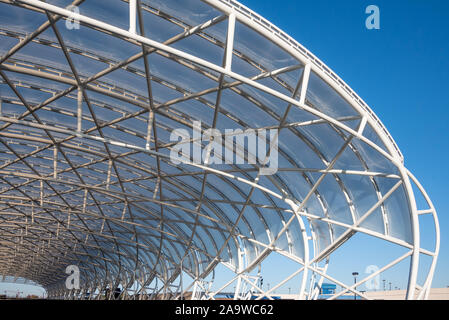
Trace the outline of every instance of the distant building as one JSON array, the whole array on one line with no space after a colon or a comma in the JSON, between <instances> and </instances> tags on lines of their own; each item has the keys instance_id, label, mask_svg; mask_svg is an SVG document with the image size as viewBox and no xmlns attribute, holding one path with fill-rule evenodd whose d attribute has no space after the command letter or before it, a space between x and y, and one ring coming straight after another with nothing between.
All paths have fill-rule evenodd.
<instances>
[{"instance_id":1,"label":"distant building","mask_svg":"<svg viewBox=\"0 0 449 320\"><path fill-rule=\"evenodd\" d=\"M338 287L334 284L323 283L320 289L320 294L335 294L337 288Z\"/></svg>"}]
</instances>

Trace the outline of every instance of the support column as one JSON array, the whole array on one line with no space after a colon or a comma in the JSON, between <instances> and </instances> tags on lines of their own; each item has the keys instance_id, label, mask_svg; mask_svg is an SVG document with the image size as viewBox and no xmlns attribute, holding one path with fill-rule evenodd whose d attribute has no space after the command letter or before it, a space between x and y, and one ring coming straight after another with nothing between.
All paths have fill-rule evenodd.
<instances>
[{"instance_id":1,"label":"support column","mask_svg":"<svg viewBox=\"0 0 449 320\"><path fill-rule=\"evenodd\" d=\"M137 0L129 0L129 32L135 34L136 34L136 4Z\"/></svg>"}]
</instances>

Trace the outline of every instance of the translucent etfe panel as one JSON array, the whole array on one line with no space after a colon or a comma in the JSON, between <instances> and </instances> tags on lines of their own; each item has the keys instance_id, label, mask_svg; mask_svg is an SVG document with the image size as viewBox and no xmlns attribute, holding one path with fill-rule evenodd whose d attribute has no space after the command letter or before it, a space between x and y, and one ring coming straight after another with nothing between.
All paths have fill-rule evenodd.
<instances>
[{"instance_id":1,"label":"translucent etfe panel","mask_svg":"<svg viewBox=\"0 0 449 320\"><path fill-rule=\"evenodd\" d=\"M212 235L209 231L209 229L202 227L198 226L195 231L197 236L198 236L198 241L196 241L197 247L206 252L210 255L215 257L217 253L219 248L217 248L217 243L216 245L215 240Z\"/></svg>"},{"instance_id":2,"label":"translucent etfe panel","mask_svg":"<svg viewBox=\"0 0 449 320\"><path fill-rule=\"evenodd\" d=\"M120 188L122 185L126 192L128 192L135 195L145 197L151 197L153 192L142 188L136 183L131 183L125 182L120 185ZM125 180L127 177L126 172L120 170L119 175L122 180Z\"/></svg>"},{"instance_id":3,"label":"translucent etfe panel","mask_svg":"<svg viewBox=\"0 0 449 320\"><path fill-rule=\"evenodd\" d=\"M71 0L47 0L46 2L53 5L58 6L62 8L64 8L72 4L73 1Z\"/></svg>"},{"instance_id":4,"label":"translucent etfe panel","mask_svg":"<svg viewBox=\"0 0 449 320\"><path fill-rule=\"evenodd\" d=\"M201 23L205 22L217 16L221 16L221 13L215 9L206 4L201 1L191 0L144 0L143 3L148 6L161 11L170 16L178 19L191 26L197 25Z\"/></svg>"},{"instance_id":5,"label":"translucent etfe panel","mask_svg":"<svg viewBox=\"0 0 449 320\"><path fill-rule=\"evenodd\" d=\"M258 33L254 30L239 22L236 21L234 41L234 50L238 51L244 54L243 58L248 63L255 66L260 70L271 71L296 64L298 62L292 56ZM234 55L234 59L237 59Z\"/></svg>"},{"instance_id":6,"label":"translucent etfe panel","mask_svg":"<svg viewBox=\"0 0 449 320\"><path fill-rule=\"evenodd\" d=\"M322 251L326 248L331 244L331 240L329 227L328 223L318 220L311 220L311 225L316 235L317 246L318 248L318 253Z\"/></svg>"},{"instance_id":7,"label":"translucent etfe panel","mask_svg":"<svg viewBox=\"0 0 449 320\"><path fill-rule=\"evenodd\" d=\"M146 224L149 224L157 228L160 223L159 218L160 220L161 212L161 208L160 204L153 202L148 201L146 202L140 201L138 202L134 202L132 206L136 208L137 212L140 212L141 214L137 213L137 214L142 216L148 218L148 220Z\"/></svg>"},{"instance_id":8,"label":"translucent etfe panel","mask_svg":"<svg viewBox=\"0 0 449 320\"><path fill-rule=\"evenodd\" d=\"M386 147L384 143L381 140L381 139L378 134L374 131L373 127L369 124L367 124L363 132L363 136L364 136L374 143L378 146L382 148L384 151L388 152Z\"/></svg>"},{"instance_id":9,"label":"translucent etfe panel","mask_svg":"<svg viewBox=\"0 0 449 320\"><path fill-rule=\"evenodd\" d=\"M215 76L207 77L192 69L196 66L189 63L181 64L181 63L168 58L161 54L152 54L149 58L149 64L152 74L177 86L188 93L200 92L206 89L214 88L218 86ZM201 67L206 73L211 74L208 69Z\"/></svg>"},{"instance_id":10,"label":"translucent etfe panel","mask_svg":"<svg viewBox=\"0 0 449 320\"><path fill-rule=\"evenodd\" d=\"M137 74L121 68L111 72L105 76L101 78L101 81L114 88L114 90L124 90L130 92L134 95L139 96L140 100L146 100L148 97L148 93L147 84L144 72Z\"/></svg>"},{"instance_id":11,"label":"translucent etfe panel","mask_svg":"<svg viewBox=\"0 0 449 320\"><path fill-rule=\"evenodd\" d=\"M193 123L190 123L179 117L173 116L169 113L157 113L154 117L158 127L157 134L157 139L166 143L171 146L184 140L183 142L188 144L191 137L193 137L193 128L192 130ZM174 130L181 130L182 134L177 134ZM162 146L166 144L159 142ZM184 134L187 133L187 136Z\"/></svg>"},{"instance_id":12,"label":"translucent etfe panel","mask_svg":"<svg viewBox=\"0 0 449 320\"><path fill-rule=\"evenodd\" d=\"M255 81L288 97L293 97L294 92L296 91L295 99L299 97L301 85L297 90L296 89L300 80L298 73L302 73L302 67L299 65L295 66L291 66L296 68L300 68L299 70L295 70L288 73L289 74L296 74L294 75L299 77L294 80L292 80L293 84L292 85L288 82L280 78L280 76L263 77ZM274 99L279 99L279 103L286 105L290 104L279 98ZM291 78L290 76L286 76L285 79L290 80ZM262 91L261 94L271 95Z\"/></svg>"},{"instance_id":13,"label":"translucent etfe panel","mask_svg":"<svg viewBox=\"0 0 449 320\"><path fill-rule=\"evenodd\" d=\"M291 172L288 171L284 172L278 172L277 176L280 180L281 184L281 188L292 198L299 204L308 194L313 185L310 179L307 174L299 172ZM317 197L317 192L313 192L310 196L304 206L303 210L311 214L319 216L324 216L324 213L322 205Z\"/></svg>"},{"instance_id":14,"label":"translucent etfe panel","mask_svg":"<svg viewBox=\"0 0 449 320\"><path fill-rule=\"evenodd\" d=\"M195 251L195 254L197 258L198 264L198 268L199 268L198 272L198 276L206 269L210 262L211 262L212 258L204 253L203 252Z\"/></svg>"},{"instance_id":15,"label":"translucent etfe panel","mask_svg":"<svg viewBox=\"0 0 449 320\"><path fill-rule=\"evenodd\" d=\"M405 190L404 185L400 185L384 202L384 205L388 219L389 227L388 231L390 236L403 240L409 243L413 243L410 201ZM382 194L384 195L398 182L394 179L391 179L376 177L375 179L378 184Z\"/></svg>"},{"instance_id":16,"label":"translucent etfe panel","mask_svg":"<svg viewBox=\"0 0 449 320\"><path fill-rule=\"evenodd\" d=\"M268 227L268 231L272 241L282 228L283 224L283 216L280 211L275 209L273 205L262 191L258 189L255 189L251 198L255 205L255 209L259 211Z\"/></svg>"},{"instance_id":17,"label":"translucent etfe panel","mask_svg":"<svg viewBox=\"0 0 449 320\"><path fill-rule=\"evenodd\" d=\"M181 170L181 168L177 165L173 163L170 160L162 158L161 157L159 166L161 171L166 173L167 174L182 174L186 171Z\"/></svg>"},{"instance_id":18,"label":"translucent etfe panel","mask_svg":"<svg viewBox=\"0 0 449 320\"><path fill-rule=\"evenodd\" d=\"M225 241L228 236L227 232L226 234L222 232L215 229L208 229L208 230L210 234L213 238L217 248L219 249L217 250L221 250L224 245L225 245ZM214 248L208 248L210 254L212 255L216 255L217 252L213 253ZM226 246L225 249L222 251L226 251Z\"/></svg>"},{"instance_id":19,"label":"translucent etfe panel","mask_svg":"<svg viewBox=\"0 0 449 320\"><path fill-rule=\"evenodd\" d=\"M215 219L215 215L211 216L207 214L197 214L194 218L198 219L198 223L202 225L202 226L206 231L208 228L212 228L221 229L219 230L228 231L227 226L221 223ZM195 210L196 207L195 207L193 202L189 202L191 210ZM190 207L184 203L183 204L184 207ZM205 204L206 206L210 204Z\"/></svg>"},{"instance_id":20,"label":"translucent etfe panel","mask_svg":"<svg viewBox=\"0 0 449 320\"><path fill-rule=\"evenodd\" d=\"M44 90L48 89L52 92L58 92L66 90L70 86L61 82L46 79L35 76L19 73L4 71L7 77L18 89L17 91L21 92L22 88L30 87L29 90L33 90L33 92L37 95L38 90ZM18 98L15 94L5 82L3 77L0 82L1 94L2 97L11 97ZM34 97L33 101L35 102L39 99L35 98ZM44 100L38 101L43 102Z\"/></svg>"},{"instance_id":21,"label":"translucent etfe panel","mask_svg":"<svg viewBox=\"0 0 449 320\"><path fill-rule=\"evenodd\" d=\"M283 163L287 168L296 167L303 168L324 169L325 165L322 159L323 155L316 147L316 146L307 139L302 133L295 129L283 129L279 134L278 145L279 143L279 155L285 154L285 158L289 160L288 163Z\"/></svg>"},{"instance_id":22,"label":"translucent etfe panel","mask_svg":"<svg viewBox=\"0 0 449 320\"><path fill-rule=\"evenodd\" d=\"M250 100L240 95L240 92L236 92L230 89L222 90L221 104L221 108L231 113L235 117L239 119L246 124L247 127L254 128L260 127L275 126L279 124L279 119L275 119L262 109Z\"/></svg>"},{"instance_id":23,"label":"translucent etfe panel","mask_svg":"<svg viewBox=\"0 0 449 320\"><path fill-rule=\"evenodd\" d=\"M214 115L214 109L211 107L195 99L189 99L191 100L184 101L174 104L167 108L171 111L178 114L181 113L186 118L186 122L190 123L191 126L193 126L193 121L200 121L206 125L210 126L212 123ZM192 127L188 132L193 135ZM166 110L162 110L163 113Z\"/></svg>"},{"instance_id":24,"label":"translucent etfe panel","mask_svg":"<svg viewBox=\"0 0 449 320\"><path fill-rule=\"evenodd\" d=\"M171 178L165 178L163 181L163 189L162 193L164 198L173 199L188 199L194 201L199 197L199 191L192 186L195 182L195 187L198 182L195 180L183 179L182 175L181 177Z\"/></svg>"},{"instance_id":25,"label":"translucent etfe panel","mask_svg":"<svg viewBox=\"0 0 449 320\"><path fill-rule=\"evenodd\" d=\"M5 176L7 177L7 181L12 184L14 185L15 184L21 184L27 181L28 180L26 180L22 178L11 176Z\"/></svg>"},{"instance_id":26,"label":"translucent etfe panel","mask_svg":"<svg viewBox=\"0 0 449 320\"><path fill-rule=\"evenodd\" d=\"M346 138L342 137L338 132L327 123L317 124L307 126L297 127L297 130L315 147L317 151L325 156L327 162L331 162L345 144Z\"/></svg>"},{"instance_id":27,"label":"translucent etfe panel","mask_svg":"<svg viewBox=\"0 0 449 320\"><path fill-rule=\"evenodd\" d=\"M232 63L232 71L236 72L239 74L248 78L252 78L259 75L263 72L263 70L255 64L251 64L248 59L244 59L242 55L243 54L235 54L234 52Z\"/></svg>"},{"instance_id":28,"label":"translucent etfe panel","mask_svg":"<svg viewBox=\"0 0 449 320\"><path fill-rule=\"evenodd\" d=\"M288 89L288 91L293 93L296 88L298 87L297 93L297 97L298 97L301 91L302 85L302 79L304 68L303 64L299 62L295 62L297 63L291 66L294 67L292 66L296 67L292 70L287 71L283 71L279 74L273 77L279 84ZM300 84L299 88L298 84Z\"/></svg>"},{"instance_id":29,"label":"translucent etfe panel","mask_svg":"<svg viewBox=\"0 0 449 320\"><path fill-rule=\"evenodd\" d=\"M295 219L289 226L287 232L288 237L290 244L289 248L291 253L304 260L305 259L304 244L303 233L302 235L301 227L296 217Z\"/></svg>"},{"instance_id":30,"label":"translucent etfe panel","mask_svg":"<svg viewBox=\"0 0 449 320\"><path fill-rule=\"evenodd\" d=\"M241 250L245 253L246 261L244 261L244 264L240 267L245 268L246 264L247 265L254 261L258 256L260 254L261 250L257 250L261 247L259 246L258 246L254 243L244 238L239 238L239 245ZM237 259L233 259L235 260L235 266L238 267L237 263Z\"/></svg>"},{"instance_id":31,"label":"translucent etfe panel","mask_svg":"<svg viewBox=\"0 0 449 320\"><path fill-rule=\"evenodd\" d=\"M259 185L272 191L276 194L280 196L282 195L281 189L286 186L279 178L276 173L276 175L272 175L262 176L259 177L258 185ZM270 199L270 202L273 202L275 206L283 210L287 210L291 209L289 205L283 199L279 199L279 198L271 194L261 191L264 195Z\"/></svg>"},{"instance_id":32,"label":"translucent etfe panel","mask_svg":"<svg viewBox=\"0 0 449 320\"><path fill-rule=\"evenodd\" d=\"M249 186L245 184L241 183L236 183L236 181L225 177L216 175L216 176L212 175L208 175L208 182L209 182L218 187L221 192L229 199L233 201L237 201L244 202L249 190Z\"/></svg>"},{"instance_id":33,"label":"translucent etfe panel","mask_svg":"<svg viewBox=\"0 0 449 320\"><path fill-rule=\"evenodd\" d=\"M197 57L213 63L218 66L222 66L224 55L224 50L223 45L218 45L209 39L204 37L199 34L194 34L175 43L171 45L172 47L182 51L193 55Z\"/></svg>"},{"instance_id":34,"label":"translucent etfe panel","mask_svg":"<svg viewBox=\"0 0 449 320\"><path fill-rule=\"evenodd\" d=\"M76 130L77 124L77 119L69 115L67 115L57 112L42 108L34 112L34 116L28 116L24 119L29 120L36 122L38 121L33 119L37 116L41 123L45 123L52 126L57 126L65 123L66 129L72 130Z\"/></svg>"},{"instance_id":35,"label":"translucent etfe panel","mask_svg":"<svg viewBox=\"0 0 449 320\"><path fill-rule=\"evenodd\" d=\"M336 169L341 169L359 171L365 171L366 167L365 168L365 163L363 159L360 155L355 147L350 143L339 156L333 168Z\"/></svg>"},{"instance_id":36,"label":"translucent etfe panel","mask_svg":"<svg viewBox=\"0 0 449 320\"><path fill-rule=\"evenodd\" d=\"M127 30L129 29L129 4L124 1L118 0L102 0L98 1L85 1L80 5L78 6L80 14L84 15L91 18L107 23L119 28Z\"/></svg>"},{"instance_id":37,"label":"translucent etfe panel","mask_svg":"<svg viewBox=\"0 0 449 320\"><path fill-rule=\"evenodd\" d=\"M6 99L2 97L2 116L16 118L18 118L26 112L27 110L24 106L18 105L20 104L16 101L11 101L11 99L6 98ZM1 86L2 90L5 87ZM14 102L15 103L10 103L10 102Z\"/></svg>"},{"instance_id":38,"label":"translucent etfe panel","mask_svg":"<svg viewBox=\"0 0 449 320\"><path fill-rule=\"evenodd\" d=\"M349 174L341 174L337 176L342 182L354 206L356 214L356 217L360 218L379 200L377 195L375 181L374 179L368 176ZM379 221L380 227L384 222Z\"/></svg>"},{"instance_id":39,"label":"translucent etfe panel","mask_svg":"<svg viewBox=\"0 0 449 320\"><path fill-rule=\"evenodd\" d=\"M292 244L290 243L289 242L287 235L288 235L288 231L285 232L278 236L278 239L274 242L274 246L279 249L289 253L292 254L293 254L292 248Z\"/></svg>"},{"instance_id":40,"label":"translucent etfe panel","mask_svg":"<svg viewBox=\"0 0 449 320\"><path fill-rule=\"evenodd\" d=\"M357 138L353 138L351 142L356 151L360 156L364 163L364 166L366 166L366 169L372 172L376 172L390 174L398 174L398 170L396 166L388 159L378 151L364 142L363 142Z\"/></svg>"},{"instance_id":41,"label":"translucent etfe panel","mask_svg":"<svg viewBox=\"0 0 449 320\"><path fill-rule=\"evenodd\" d=\"M223 19L223 20L208 27L198 34L202 36L202 37L209 38L209 39L217 44L223 45L226 43L228 30L228 27L229 23L227 18Z\"/></svg>"},{"instance_id":42,"label":"translucent etfe panel","mask_svg":"<svg viewBox=\"0 0 449 320\"><path fill-rule=\"evenodd\" d=\"M276 203L272 203L272 197L267 193L266 193L258 188L255 188L252 194L251 198L251 202L255 203L254 204L264 208L276 208ZM272 191L276 192L276 189Z\"/></svg>"},{"instance_id":43,"label":"translucent etfe panel","mask_svg":"<svg viewBox=\"0 0 449 320\"><path fill-rule=\"evenodd\" d=\"M238 262L237 258L238 254L236 242L235 238L231 238L228 242L226 246L220 255L220 258L225 262L227 262L232 265L236 265Z\"/></svg>"},{"instance_id":44,"label":"translucent etfe panel","mask_svg":"<svg viewBox=\"0 0 449 320\"><path fill-rule=\"evenodd\" d=\"M248 85L241 85L236 88L236 92L244 96L247 96L250 101L256 105L267 114L267 118L269 116L274 119L277 123L276 125L278 126L287 109L288 103L272 95ZM277 83L269 79L264 79L260 81L271 86L277 86ZM288 96L292 95L287 93L287 97Z\"/></svg>"},{"instance_id":45,"label":"translucent etfe panel","mask_svg":"<svg viewBox=\"0 0 449 320\"><path fill-rule=\"evenodd\" d=\"M332 219L341 222L351 225L354 221L353 220L351 211L349 206L350 204L344 193L344 185L337 183L338 176L327 174L321 182L317 189L327 209L328 216ZM312 173L315 177L315 178L319 178L320 174Z\"/></svg>"},{"instance_id":46,"label":"translucent etfe panel","mask_svg":"<svg viewBox=\"0 0 449 320\"><path fill-rule=\"evenodd\" d=\"M171 252L172 252L172 254L169 258L170 262L170 264L174 263L179 264L180 260L184 254L185 252L185 245L178 242L174 242L170 245L174 248ZM173 269L169 271L175 271L173 267Z\"/></svg>"},{"instance_id":47,"label":"translucent etfe panel","mask_svg":"<svg viewBox=\"0 0 449 320\"><path fill-rule=\"evenodd\" d=\"M11 48L19 42L19 40L14 37L9 36L3 34L7 34L6 31L2 25L2 28L0 28L0 43L2 44L0 47L0 56L2 56L8 52Z\"/></svg>"},{"instance_id":48,"label":"translucent etfe panel","mask_svg":"<svg viewBox=\"0 0 449 320\"><path fill-rule=\"evenodd\" d=\"M65 21L61 20L56 23L58 30L62 37L64 42L68 47L75 48L83 52L86 51L91 54L92 59L98 59L100 56L107 63L119 62L128 58L142 51L142 47L108 34L98 31L86 26L81 25L79 29L72 29L66 28ZM86 61L85 59L78 62L75 66L77 69L82 67L82 63ZM76 59L77 54L73 51L70 56ZM86 1L83 3L93 3L90 1Z\"/></svg>"},{"instance_id":49,"label":"translucent etfe panel","mask_svg":"<svg viewBox=\"0 0 449 320\"><path fill-rule=\"evenodd\" d=\"M377 207L360 225L360 227L382 234L386 235L385 228L385 222L382 214L382 210L381 207Z\"/></svg>"},{"instance_id":50,"label":"translucent etfe panel","mask_svg":"<svg viewBox=\"0 0 449 320\"><path fill-rule=\"evenodd\" d=\"M131 134L124 132L117 127L113 128L112 126L102 128L101 131L104 135L105 137L113 140L114 141L119 141L125 143L132 144L130 145L143 146L144 144L144 139L138 137L132 134ZM124 150L130 151L126 148L121 148L119 149L114 146L111 146L111 150L115 148L116 152L121 152L120 149L124 152L126 151Z\"/></svg>"},{"instance_id":51,"label":"translucent etfe panel","mask_svg":"<svg viewBox=\"0 0 449 320\"><path fill-rule=\"evenodd\" d=\"M235 214L235 211L231 210L228 212L221 211L219 207L218 209L212 202L205 201L201 207L201 214L204 220L209 219L216 228L218 230L221 232L227 232L231 229L234 224L235 219L231 221L229 216ZM237 233L239 232L237 229Z\"/></svg>"},{"instance_id":52,"label":"translucent etfe panel","mask_svg":"<svg viewBox=\"0 0 449 320\"><path fill-rule=\"evenodd\" d=\"M306 102L311 103L314 108L325 114L334 118L349 116L355 116L359 114L333 89L323 80L317 75L312 71L310 74Z\"/></svg>"},{"instance_id":53,"label":"translucent etfe panel","mask_svg":"<svg viewBox=\"0 0 449 320\"><path fill-rule=\"evenodd\" d=\"M255 234L254 233L254 238L260 242L263 243L268 244L269 242L267 231L268 226L266 221L262 215L257 209L247 206L245 209L244 213L245 217L249 222Z\"/></svg>"},{"instance_id":54,"label":"translucent etfe panel","mask_svg":"<svg viewBox=\"0 0 449 320\"><path fill-rule=\"evenodd\" d=\"M7 26L13 30L28 33L32 33L42 24L47 21L46 15L30 10L11 5L10 4L0 3L0 21L2 22L2 26Z\"/></svg>"},{"instance_id":55,"label":"translucent etfe panel","mask_svg":"<svg viewBox=\"0 0 449 320\"><path fill-rule=\"evenodd\" d=\"M30 84L21 83L15 80L13 85L22 97L29 104L33 106L38 104L51 98L53 94L48 90L37 87ZM18 96L16 99L12 98L18 103L22 103Z\"/></svg>"},{"instance_id":56,"label":"translucent etfe panel","mask_svg":"<svg viewBox=\"0 0 449 320\"><path fill-rule=\"evenodd\" d=\"M145 141L147 137L148 125L148 117L145 113L143 117L136 118L138 117L132 118L118 122L117 126L123 130L124 130L129 133L131 133L137 136L141 139L145 139Z\"/></svg>"},{"instance_id":57,"label":"translucent etfe panel","mask_svg":"<svg viewBox=\"0 0 449 320\"><path fill-rule=\"evenodd\" d=\"M34 146L26 143L26 141L16 140L9 140L9 138L6 142L9 147L8 149L10 149L14 150L14 152L20 155L25 155L32 152L36 150Z\"/></svg>"},{"instance_id":58,"label":"translucent etfe panel","mask_svg":"<svg viewBox=\"0 0 449 320\"><path fill-rule=\"evenodd\" d=\"M43 49L42 53L37 52L37 54L41 54L52 63L48 65L56 65L61 64L60 69L66 70L71 73L72 71L68 63L67 59L63 54L64 47L68 53L74 65L78 66L76 71L83 80L86 74L95 73L99 72L108 66L107 62L112 62L100 54L96 54L92 52L87 48L78 46L67 39L60 39L65 47L62 46L57 37L53 28L48 28L32 41L43 46L48 47L48 49ZM54 61L45 55L45 52L50 50L49 48L59 51L59 56ZM59 33L58 27L65 29L64 21L62 20L54 24L54 29L55 27Z\"/></svg>"},{"instance_id":59,"label":"translucent etfe panel","mask_svg":"<svg viewBox=\"0 0 449 320\"><path fill-rule=\"evenodd\" d=\"M181 26L180 26L171 21L161 12L150 7L143 1L141 1L142 6L141 11L143 23L143 34L141 30L140 34L144 35L149 38L156 41L160 42L164 42L169 39L185 31ZM140 31L139 20L137 23L137 30Z\"/></svg>"}]
</instances>

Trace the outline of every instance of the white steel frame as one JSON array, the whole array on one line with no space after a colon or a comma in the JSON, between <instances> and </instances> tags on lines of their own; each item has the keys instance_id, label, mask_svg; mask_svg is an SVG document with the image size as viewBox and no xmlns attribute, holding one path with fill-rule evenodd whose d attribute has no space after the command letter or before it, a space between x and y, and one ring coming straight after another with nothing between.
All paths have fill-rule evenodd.
<instances>
[{"instance_id":1,"label":"white steel frame","mask_svg":"<svg viewBox=\"0 0 449 320\"><path fill-rule=\"evenodd\" d=\"M0 202L12 210L0 210L2 231L21 230L10 237L0 236L0 260L7 262L0 267L0 273L8 273L18 258L26 261L16 275L29 278L46 287L49 298L88 299L113 298L113 287L122 286L121 297L133 299L181 299L190 291L193 299L213 299L231 284L235 283L234 299L271 298L275 290L294 277L300 275L298 299L317 299L318 291L314 284L320 285L327 279L345 288L329 299L336 299L349 291L369 300L357 287L407 258L411 260L406 299L424 299L428 298L439 250L439 226L435 208L422 186L404 165L403 157L389 133L368 106L336 75L312 54L283 32L247 8L231 0L201 0L224 14L200 25L186 28L184 32L162 43L145 36L142 20L142 3L138 0L129 0L129 30L124 30L107 23L37 0L0 1L46 14L49 20L30 35L16 35L22 40L0 59L0 77L18 97L7 102L27 107L26 115L34 115L34 121L5 117L0 113L3 128L14 125L46 132L42 137L0 130L0 142L18 159L12 162L24 162L32 172L9 171L7 166L0 166L1 176L27 180L23 185L15 185L1 177L2 182L23 195L2 198ZM258 184L260 173L254 179L244 178L232 171L221 171L185 160L185 164L197 170L184 174L201 177L202 186L198 196L181 185L172 185L190 195L198 204L194 211L162 195L170 176L162 172L161 163L169 158L161 150L171 147L157 143L156 119L163 109L178 102L202 98L206 93L217 92L212 129L216 126L222 89L234 89L244 83L284 101L288 107L278 126L280 130L293 126L285 121L288 112L293 105L314 115L320 119L293 125L299 126L327 123L346 135L344 144L334 158L326 162L326 169L300 168L290 170L320 173L320 178L314 183L302 201L293 198L287 193L268 189ZM348 174L389 177L398 181L388 193L378 196L378 202L357 220L349 201L353 216L353 225L317 216L304 210L307 202L327 175ZM76 19L84 26L114 35L142 48L142 52L124 61L111 61L109 67L86 80L81 79L70 58L71 47L66 46L55 23L58 19ZM406 253L354 284L346 284L326 274L331 253L358 231L406 248ZM232 70L235 23L240 22L254 30L293 56L302 64L260 74L250 79ZM158 104L153 101L150 82L158 80L151 76L147 58L153 52L180 62L191 68L203 67L203 75L209 70L218 72L217 87L199 92L184 91L184 97ZM197 228L203 228L200 218L215 220L202 214L202 206L221 216L213 204L215 200L206 198L205 189L211 187L206 178L210 173L250 187L245 203L226 199L229 204L243 206L235 222L214 221L214 229L227 235L215 258L193 241ZM270 244L237 233L237 223L245 220L245 207L257 208L250 195L257 189L288 204L289 210L280 209L291 215L277 235L270 232L270 226L265 224ZM361 223L378 208L383 208L384 201L400 186L405 189L411 214L413 244L361 227ZM126 193L117 166L123 164L122 155L113 155L109 149L112 145L127 149L127 154L142 153L157 158L157 169L149 173L156 182L152 198ZM360 124L356 130L345 124L346 119L335 119L306 104L309 76L312 71L319 76L360 114ZM226 20L228 24L223 63L218 65L174 48L171 44ZM37 41L40 34L48 28L52 28L59 42L44 44L62 49L72 71L71 75L13 58L14 53L30 42ZM398 175L367 171L350 171L333 167L354 138L362 141L390 161L398 170ZM136 94L115 88L101 80L103 76L143 57L144 61L149 103ZM98 123L90 106L97 103L86 94L87 90L110 96L140 107L143 111L106 123ZM47 107L63 95L78 102L76 131L41 122L34 114L36 110ZM102 132L102 128L115 125L127 118L148 114L148 129L145 147L108 138ZM59 92L50 88L36 89L53 93L52 97L38 105L29 104L20 94L17 87L33 87L24 81L11 81L5 72L31 75L69 85L69 89ZM104 183L96 185L85 183L63 149L73 152L81 151L102 157L108 165ZM273 251L299 264L298 269L267 291L260 284L260 264ZM26 159L34 154L20 155L2 139L16 139L41 144L53 152L53 173L45 176L28 164ZM256 81L304 67L301 79L290 97ZM307 224L314 219L346 228L345 232L323 251L318 251L314 229ZM304 259L276 247L276 240L285 234L289 240L288 228L296 222L300 227L303 244ZM56 276L57 266L70 262L80 264L84 286L79 290L66 291L62 275ZM167 226L175 222L163 214L171 208L177 208L195 217L191 227L192 234L174 235ZM435 247L433 251L423 249L420 244L419 215L432 215L435 226ZM160 207L159 216L148 212L153 218L161 220L158 226L145 225L133 216L133 207L139 207L139 201L149 201ZM187 274L195 280L185 287L183 279L183 262L200 253L210 259L206 267L202 266L196 274ZM102 200L95 200L94 192L124 204L122 218L110 217L101 210ZM215 268L219 263L236 274L220 289L211 291ZM63 200L64 193L52 187L55 183L76 189L83 193L81 207ZM432 262L426 280L421 286L417 282L421 254L431 256ZM219 258L230 241L238 247L237 268ZM167 238L185 247L177 263L164 253ZM52 214L52 208L63 205L53 201L45 195L45 190L51 190L61 200L68 215L64 221ZM70 143L74 137L101 143L104 148L103 153ZM254 261L249 261L247 249L239 245L239 238L263 248ZM96 126L82 131L83 103L87 103ZM362 134L369 123L388 150L383 149ZM24 187L33 181L40 182L39 200L24 193ZM418 210L412 184L423 196L429 208ZM46 213L57 224L56 228L37 220L36 216ZM71 171L79 176L79 182L67 181L60 177L64 171ZM146 259L161 269L136 261L146 255L145 251L156 252L156 257L148 255ZM83 222L87 218L102 219L101 229ZM129 239L110 225L118 224L133 236ZM87 209L88 199L93 199L100 213ZM8 222L6 216L26 218L25 223ZM110 246L102 246L106 229L110 231ZM60 157L64 158L71 168L59 169ZM26 260L21 246L34 254ZM25 238L30 234L36 237L35 243ZM134 246L135 250L128 250L123 243ZM72 5L80 5L84 0L75 0ZM110 182L113 175L119 178L117 182ZM55 138L59 134L66 135L66 139ZM121 190L109 188L114 184ZM79 54L95 55L86 51ZM225 82L225 76L234 82ZM90 253L99 250L96 257ZM137 33L137 22L141 33Z\"/></svg>"}]
</instances>

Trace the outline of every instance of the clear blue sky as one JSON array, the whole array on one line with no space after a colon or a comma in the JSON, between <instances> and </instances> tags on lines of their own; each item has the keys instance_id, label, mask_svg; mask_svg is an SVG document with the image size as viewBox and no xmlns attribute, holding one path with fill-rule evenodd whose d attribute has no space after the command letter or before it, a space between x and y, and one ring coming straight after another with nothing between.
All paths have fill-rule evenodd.
<instances>
[{"instance_id":1,"label":"clear blue sky","mask_svg":"<svg viewBox=\"0 0 449 320\"><path fill-rule=\"evenodd\" d=\"M404 155L406 165L421 182L431 198L438 212L442 236L440 256L432 287L449 287L449 214L448 186L449 180L449 170L446 162L449 158L449 0L346 0L342 1L320 0L309 1L287 0L241 0L241 2L273 23L297 40L330 67L363 98L379 117L392 135ZM380 10L380 30L367 30L364 22L368 16L365 12L367 5L377 5Z\"/></svg>"}]
</instances>

